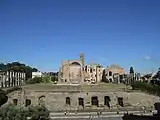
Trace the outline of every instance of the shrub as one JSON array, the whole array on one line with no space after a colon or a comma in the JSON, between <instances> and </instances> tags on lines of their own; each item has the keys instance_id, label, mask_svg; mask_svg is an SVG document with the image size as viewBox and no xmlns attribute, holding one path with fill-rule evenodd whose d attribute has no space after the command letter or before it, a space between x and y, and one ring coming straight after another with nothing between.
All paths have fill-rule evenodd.
<instances>
[{"instance_id":1,"label":"shrub","mask_svg":"<svg viewBox=\"0 0 160 120\"><path fill-rule=\"evenodd\" d=\"M135 82L131 84L133 90L139 90L149 93L156 95L160 95L160 86L155 84L143 82Z\"/></svg>"},{"instance_id":2,"label":"shrub","mask_svg":"<svg viewBox=\"0 0 160 120\"><path fill-rule=\"evenodd\" d=\"M21 107L14 105L10 104L5 106L4 106L0 108L0 120L27 120L27 117L31 117L30 118L29 120L51 120L49 116L49 111L43 106L30 106L26 108Z\"/></svg>"}]
</instances>

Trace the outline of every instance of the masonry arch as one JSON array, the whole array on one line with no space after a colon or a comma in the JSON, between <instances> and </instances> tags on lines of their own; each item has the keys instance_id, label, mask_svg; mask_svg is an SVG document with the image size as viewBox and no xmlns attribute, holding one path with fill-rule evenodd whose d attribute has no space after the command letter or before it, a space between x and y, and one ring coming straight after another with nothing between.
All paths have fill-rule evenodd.
<instances>
[{"instance_id":1,"label":"masonry arch","mask_svg":"<svg viewBox=\"0 0 160 120\"><path fill-rule=\"evenodd\" d=\"M69 65L72 66L81 66L81 64L80 63L75 61L76 62L73 62Z\"/></svg>"},{"instance_id":2,"label":"masonry arch","mask_svg":"<svg viewBox=\"0 0 160 120\"><path fill-rule=\"evenodd\" d=\"M66 105L71 105L71 101L70 97L66 97Z\"/></svg>"},{"instance_id":3,"label":"masonry arch","mask_svg":"<svg viewBox=\"0 0 160 120\"><path fill-rule=\"evenodd\" d=\"M97 96L93 96L91 99L91 105L93 106L97 106L98 108L99 104L98 97Z\"/></svg>"},{"instance_id":4,"label":"masonry arch","mask_svg":"<svg viewBox=\"0 0 160 120\"><path fill-rule=\"evenodd\" d=\"M26 107L31 105L31 100L30 99L26 99L25 101L25 105Z\"/></svg>"},{"instance_id":5,"label":"masonry arch","mask_svg":"<svg viewBox=\"0 0 160 120\"><path fill-rule=\"evenodd\" d=\"M83 106L84 108L84 98L80 98L82 97L78 98L78 100L79 106Z\"/></svg>"},{"instance_id":6,"label":"masonry arch","mask_svg":"<svg viewBox=\"0 0 160 120\"><path fill-rule=\"evenodd\" d=\"M46 99L44 95L42 97L41 95L38 99L38 104L41 105L45 105Z\"/></svg>"},{"instance_id":7,"label":"masonry arch","mask_svg":"<svg viewBox=\"0 0 160 120\"><path fill-rule=\"evenodd\" d=\"M110 102L111 100L109 96L105 96L104 99L104 105L105 105L110 108Z\"/></svg>"},{"instance_id":8,"label":"masonry arch","mask_svg":"<svg viewBox=\"0 0 160 120\"><path fill-rule=\"evenodd\" d=\"M16 105L18 104L18 99L13 99L13 104Z\"/></svg>"},{"instance_id":9,"label":"masonry arch","mask_svg":"<svg viewBox=\"0 0 160 120\"><path fill-rule=\"evenodd\" d=\"M112 72L110 70L109 72L109 76L112 76Z\"/></svg>"},{"instance_id":10,"label":"masonry arch","mask_svg":"<svg viewBox=\"0 0 160 120\"><path fill-rule=\"evenodd\" d=\"M117 100L118 101L118 105L121 105L119 106L124 107L123 98L124 97L118 97Z\"/></svg>"}]
</instances>

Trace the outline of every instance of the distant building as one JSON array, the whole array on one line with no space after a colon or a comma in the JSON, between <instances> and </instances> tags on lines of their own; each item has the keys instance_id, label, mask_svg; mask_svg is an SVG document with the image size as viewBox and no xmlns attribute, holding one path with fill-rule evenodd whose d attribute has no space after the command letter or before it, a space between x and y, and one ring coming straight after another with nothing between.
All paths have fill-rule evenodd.
<instances>
[{"instance_id":1,"label":"distant building","mask_svg":"<svg viewBox=\"0 0 160 120\"><path fill-rule=\"evenodd\" d=\"M79 60L67 60L62 62L61 65L59 72L59 78L58 76L59 80L57 80L61 83L78 83L76 84L83 83L96 83L100 82L102 78L102 74L103 70L101 66L97 64L85 65L84 64L84 56L82 53Z\"/></svg>"},{"instance_id":2,"label":"distant building","mask_svg":"<svg viewBox=\"0 0 160 120\"><path fill-rule=\"evenodd\" d=\"M100 65L96 64L92 64L90 65L85 65L83 72L84 74L84 82L95 83L101 82L102 80L103 69Z\"/></svg>"},{"instance_id":3,"label":"distant building","mask_svg":"<svg viewBox=\"0 0 160 120\"><path fill-rule=\"evenodd\" d=\"M119 83L123 81L124 79L125 72L123 68L117 65L109 65L111 66L107 66L106 70L105 68L106 76L106 77L109 81L110 82Z\"/></svg>"},{"instance_id":4,"label":"distant building","mask_svg":"<svg viewBox=\"0 0 160 120\"><path fill-rule=\"evenodd\" d=\"M42 72L38 71L39 72L32 72L32 79L36 77L42 77Z\"/></svg>"},{"instance_id":5,"label":"distant building","mask_svg":"<svg viewBox=\"0 0 160 120\"><path fill-rule=\"evenodd\" d=\"M141 81L141 74L139 73L135 73L135 81Z\"/></svg>"}]
</instances>

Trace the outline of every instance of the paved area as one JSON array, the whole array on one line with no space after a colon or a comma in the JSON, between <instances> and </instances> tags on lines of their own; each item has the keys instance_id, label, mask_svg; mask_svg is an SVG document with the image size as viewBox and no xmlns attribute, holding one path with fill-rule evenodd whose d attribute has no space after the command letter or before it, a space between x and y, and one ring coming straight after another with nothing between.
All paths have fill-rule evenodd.
<instances>
[{"instance_id":1,"label":"paved area","mask_svg":"<svg viewBox=\"0 0 160 120\"><path fill-rule=\"evenodd\" d=\"M98 116L97 112L88 112L86 113L50 113L50 115L51 119L56 120L66 119L67 120L122 120L122 118L125 112L119 112L117 115L117 112L103 112L99 115ZM142 115L140 114L147 115L153 115L153 113L152 112L146 113L145 113L141 111L130 111L127 113L132 113L136 115ZM153 112L155 112L154 110Z\"/></svg>"},{"instance_id":2,"label":"paved area","mask_svg":"<svg viewBox=\"0 0 160 120\"><path fill-rule=\"evenodd\" d=\"M52 113L54 112L50 113L50 116L52 120L65 120L63 119L68 120L123 120L122 118L126 112L118 112L120 113L114 112L102 112L101 114L97 114L97 112L93 112L79 113ZM152 111L152 112L145 113L142 111L128 111L129 115L131 113L135 115L154 115L152 114L157 112L156 111Z\"/></svg>"}]
</instances>

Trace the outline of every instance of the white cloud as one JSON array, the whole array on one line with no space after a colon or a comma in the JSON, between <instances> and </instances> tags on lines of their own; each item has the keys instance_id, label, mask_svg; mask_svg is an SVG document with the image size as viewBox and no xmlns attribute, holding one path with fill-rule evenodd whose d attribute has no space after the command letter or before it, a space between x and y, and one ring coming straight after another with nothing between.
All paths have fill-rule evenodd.
<instances>
[{"instance_id":1,"label":"white cloud","mask_svg":"<svg viewBox=\"0 0 160 120\"><path fill-rule=\"evenodd\" d=\"M144 59L146 60L150 60L152 58L149 56L145 56Z\"/></svg>"}]
</instances>

